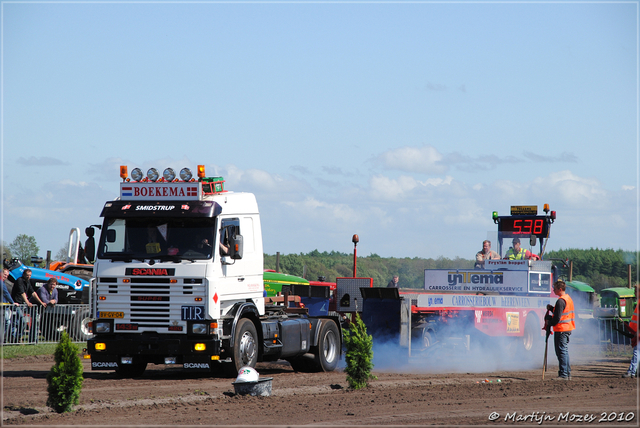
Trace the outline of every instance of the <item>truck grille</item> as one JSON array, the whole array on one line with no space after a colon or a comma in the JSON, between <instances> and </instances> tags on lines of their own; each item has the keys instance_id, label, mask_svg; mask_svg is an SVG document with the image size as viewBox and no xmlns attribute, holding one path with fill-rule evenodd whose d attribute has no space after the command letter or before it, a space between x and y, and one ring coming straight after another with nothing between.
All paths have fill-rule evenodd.
<instances>
[{"instance_id":1,"label":"truck grille","mask_svg":"<svg viewBox=\"0 0 640 428\"><path fill-rule=\"evenodd\" d=\"M156 330L175 326L177 322L186 326L186 322L181 320L181 306L204 306L204 301L195 302L195 297L204 297L205 287L202 280L184 279L178 279L178 283L170 284L168 278L131 278L129 283L124 283L119 277L115 284L111 277L105 281L98 281L97 290L98 296L106 296L106 300L98 300L97 312L124 312L124 318L115 320L117 322L138 324L138 331L152 328Z\"/></svg>"}]
</instances>

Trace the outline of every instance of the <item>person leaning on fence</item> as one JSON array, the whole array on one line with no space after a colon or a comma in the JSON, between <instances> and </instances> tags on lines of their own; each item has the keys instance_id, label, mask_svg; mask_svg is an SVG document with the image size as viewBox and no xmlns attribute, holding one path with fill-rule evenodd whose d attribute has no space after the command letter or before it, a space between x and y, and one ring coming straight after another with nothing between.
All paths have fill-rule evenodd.
<instances>
[{"instance_id":1,"label":"person leaning on fence","mask_svg":"<svg viewBox=\"0 0 640 428\"><path fill-rule=\"evenodd\" d=\"M30 280L32 272L31 269L26 269L18 280L14 284L11 295L14 301L20 305L25 304L29 307L35 306L34 305L33 301L42 306L46 306L46 304L40 300Z\"/></svg>"},{"instance_id":2,"label":"person leaning on fence","mask_svg":"<svg viewBox=\"0 0 640 428\"><path fill-rule=\"evenodd\" d=\"M18 306L18 303L15 302L12 297L7 287L5 282L9 275L9 270L5 268L4 270L3 268L2 278L0 282L2 282L3 296L3 303L6 304L14 305Z\"/></svg>"},{"instance_id":3,"label":"person leaning on fence","mask_svg":"<svg viewBox=\"0 0 640 428\"><path fill-rule=\"evenodd\" d=\"M56 278L50 278L43 286L39 288L37 293L41 301L48 306L57 304L58 300L58 291L56 287L58 283Z\"/></svg>"},{"instance_id":4,"label":"person leaning on fence","mask_svg":"<svg viewBox=\"0 0 640 428\"><path fill-rule=\"evenodd\" d=\"M3 296L3 305L2 318L3 316L2 325L3 330L0 336L0 344L4 343L6 334L7 341L11 342L15 340L16 331L12 328L11 321L12 310L11 306L20 306L13 300L5 282L9 275L9 270L4 267L0 282L2 282Z\"/></svg>"},{"instance_id":5,"label":"person leaning on fence","mask_svg":"<svg viewBox=\"0 0 640 428\"><path fill-rule=\"evenodd\" d=\"M29 330L29 341L32 342L37 341L38 335L38 314L37 310L39 306L46 307L46 303L42 302L32 285L30 280L32 272L31 269L26 269L18 280L14 284L11 295L15 302L27 306L32 320L30 329ZM24 314L20 313L18 316L19 321L18 332L19 337L21 337L27 326L24 320Z\"/></svg>"},{"instance_id":6,"label":"person leaning on fence","mask_svg":"<svg viewBox=\"0 0 640 428\"><path fill-rule=\"evenodd\" d=\"M631 338L631 344L633 348L633 352L629 367L626 373L621 376L624 378L630 378L637 377L638 359L639 355L638 342L638 309L639 305L637 303L631 320L628 325L628 329L633 335ZM636 286L636 296L638 296L638 286Z\"/></svg>"}]
</instances>

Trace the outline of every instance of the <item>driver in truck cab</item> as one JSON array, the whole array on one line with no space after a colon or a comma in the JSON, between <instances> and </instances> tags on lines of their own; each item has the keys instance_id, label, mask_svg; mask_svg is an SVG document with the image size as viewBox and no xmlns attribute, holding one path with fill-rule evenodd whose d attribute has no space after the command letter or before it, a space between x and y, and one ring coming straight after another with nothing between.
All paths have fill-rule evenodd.
<instances>
[{"instance_id":1,"label":"driver in truck cab","mask_svg":"<svg viewBox=\"0 0 640 428\"><path fill-rule=\"evenodd\" d=\"M512 242L512 246L507 252L504 258L510 260L523 260L527 259L540 260L540 258L538 255L534 254L528 250L521 248L520 238L513 238Z\"/></svg>"}]
</instances>

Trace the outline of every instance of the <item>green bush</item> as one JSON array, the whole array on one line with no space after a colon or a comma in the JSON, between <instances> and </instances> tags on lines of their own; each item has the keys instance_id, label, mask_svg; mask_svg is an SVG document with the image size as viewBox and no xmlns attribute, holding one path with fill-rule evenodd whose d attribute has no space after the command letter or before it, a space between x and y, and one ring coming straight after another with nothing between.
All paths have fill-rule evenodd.
<instances>
[{"instance_id":1,"label":"green bush","mask_svg":"<svg viewBox=\"0 0 640 428\"><path fill-rule=\"evenodd\" d=\"M71 410L72 406L78 404L83 381L83 370L82 363L80 359L78 346L71 341L67 333L64 331L62 337L55 350L54 357L55 364L47 375L48 390L48 399L46 404L54 410L59 413L67 412Z\"/></svg>"},{"instance_id":2,"label":"green bush","mask_svg":"<svg viewBox=\"0 0 640 428\"><path fill-rule=\"evenodd\" d=\"M370 373L373 367L373 349L372 351L373 340L371 335L367 334L366 327L358 313L356 313L355 319L347 330L345 330L344 337L346 348L346 366L347 380L351 388L356 389L367 387L369 379L376 379L378 378Z\"/></svg>"}]
</instances>

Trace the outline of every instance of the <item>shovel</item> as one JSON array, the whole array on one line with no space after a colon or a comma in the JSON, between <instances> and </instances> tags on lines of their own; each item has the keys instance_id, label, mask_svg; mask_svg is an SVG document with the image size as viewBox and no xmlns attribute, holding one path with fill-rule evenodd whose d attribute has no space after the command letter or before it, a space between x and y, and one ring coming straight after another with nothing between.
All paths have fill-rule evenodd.
<instances>
[{"instance_id":1,"label":"shovel","mask_svg":"<svg viewBox=\"0 0 640 428\"><path fill-rule=\"evenodd\" d=\"M544 328L546 332L544 357L542 375L542 380L544 380L544 378L547 366L548 341L548 339L551 333L551 327L545 320L545 326ZM547 311L547 315L548 315L550 311L548 309Z\"/></svg>"}]
</instances>

